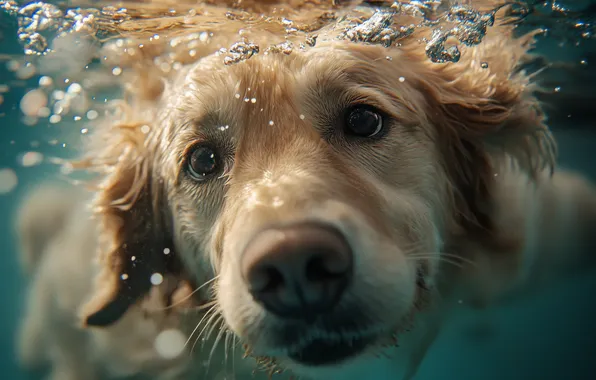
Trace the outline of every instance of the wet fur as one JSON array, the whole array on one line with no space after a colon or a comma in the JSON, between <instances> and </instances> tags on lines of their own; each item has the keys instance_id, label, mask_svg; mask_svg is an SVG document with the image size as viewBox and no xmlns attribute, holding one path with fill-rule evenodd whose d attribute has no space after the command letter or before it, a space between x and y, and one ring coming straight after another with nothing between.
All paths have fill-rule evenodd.
<instances>
[{"instance_id":1,"label":"wet fur","mask_svg":"<svg viewBox=\"0 0 596 380\"><path fill-rule=\"evenodd\" d=\"M103 174L92 204L98 220L100 267L90 300L80 311L85 325L110 329L152 289L148 277L154 272L190 277L195 285L219 275L213 290L218 309L229 329L248 345L254 356L277 356L274 363L306 377L357 378L370 372L371 366L390 377L412 378L457 299L480 306L541 288L545 283L594 266L594 228L596 221L596 189L579 175L555 169L556 146L534 92L535 86L527 73L519 70L532 44L533 35L514 38L511 26L494 26L480 45L463 49L459 63L432 64L425 55L423 47L412 38L392 49L331 39L301 53L259 55L238 64L224 67L221 56L206 56L162 82L141 74L142 88L159 89L151 98L141 91L122 106L120 119L107 120L95 133L81 166ZM357 283L350 295L350 302L363 310L371 331L379 335L379 346L392 344L395 332L401 347L388 349L391 359L362 359L324 368L306 368L288 360L284 349L266 333L280 327L278 322L253 303L242 284L235 264L244 244L260 227L305 219L329 221L347 234L357 254ZM353 141L342 136L339 115L348 104L364 100L384 111L391 119L388 134L377 141ZM198 141L206 139L227 150L226 170L221 177L200 185L189 179L184 168L186 152ZM166 260L162 249L171 248L175 263ZM253 31L252 38L264 40L269 36ZM236 33L229 32L230 42L236 42ZM255 104L242 101L246 97L257 99ZM419 308L421 295L429 302ZM141 131L143 125L151 126L148 134ZM222 134L219 125L231 126ZM326 333L306 330L305 335Z\"/></svg>"},{"instance_id":2,"label":"wet fur","mask_svg":"<svg viewBox=\"0 0 596 380\"><path fill-rule=\"evenodd\" d=\"M173 360L162 359L154 349L154 341L160 331L170 328L182 329L182 320L194 311L187 299L191 290L188 284L170 276L166 276L161 286L156 286L139 302L128 310L118 322L106 329L83 329L79 319L79 307L87 301L93 288L93 280L97 272L96 254L98 243L96 224L89 209L89 195L85 190L55 183L41 186L30 193L24 200L18 216L17 233L20 243L23 268L32 279L29 290L24 319L21 323L18 336L18 357L21 364L28 369L49 369L48 380L88 380L137 376L166 380L185 379L194 370L188 351Z\"/></svg>"}]
</instances>

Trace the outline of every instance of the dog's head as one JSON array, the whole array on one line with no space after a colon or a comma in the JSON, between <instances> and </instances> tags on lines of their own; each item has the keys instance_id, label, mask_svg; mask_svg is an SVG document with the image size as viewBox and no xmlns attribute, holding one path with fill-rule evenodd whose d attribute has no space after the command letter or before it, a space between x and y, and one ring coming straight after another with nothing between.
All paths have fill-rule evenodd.
<instances>
[{"instance_id":1,"label":"dog's head","mask_svg":"<svg viewBox=\"0 0 596 380\"><path fill-rule=\"evenodd\" d=\"M253 355L271 357L282 365L313 376L324 370L331 374L385 344L408 322L424 294L436 281L443 247L457 233L488 244L495 239L491 222L491 186L496 177L491 157L507 153L522 170L534 173L553 163L553 144L524 72L516 71L531 38L516 40L497 33L479 46L465 50L459 64L431 64L420 45L412 44L394 49L337 41L322 43L309 51L258 56L227 67L218 56L207 57L180 72L178 78L168 83L153 107L132 106L149 112L148 123L124 123L98 134L109 137L99 155L112 166L97 200L106 238L113 244L104 258L105 269L96 296L86 307L87 324L106 325L119 318L133 302L149 290L151 272L174 271L167 257L176 257L197 285L215 276L214 296L228 328L241 338Z\"/></svg>"}]
</instances>

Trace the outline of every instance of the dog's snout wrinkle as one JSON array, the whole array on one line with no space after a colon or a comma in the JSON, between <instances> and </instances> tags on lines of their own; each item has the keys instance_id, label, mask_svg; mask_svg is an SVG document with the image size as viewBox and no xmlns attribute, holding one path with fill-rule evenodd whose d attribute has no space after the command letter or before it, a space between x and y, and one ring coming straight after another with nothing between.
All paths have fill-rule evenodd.
<instances>
[{"instance_id":1,"label":"dog's snout wrinkle","mask_svg":"<svg viewBox=\"0 0 596 380\"><path fill-rule=\"evenodd\" d=\"M302 319L310 320L320 314L330 311L340 300L351 279L353 260L351 248L341 233L332 227L317 223L302 223L276 228L269 228L258 233L247 246L242 256L241 266L242 274L248 289L257 302L261 303L267 310L283 318Z\"/></svg>"}]
</instances>

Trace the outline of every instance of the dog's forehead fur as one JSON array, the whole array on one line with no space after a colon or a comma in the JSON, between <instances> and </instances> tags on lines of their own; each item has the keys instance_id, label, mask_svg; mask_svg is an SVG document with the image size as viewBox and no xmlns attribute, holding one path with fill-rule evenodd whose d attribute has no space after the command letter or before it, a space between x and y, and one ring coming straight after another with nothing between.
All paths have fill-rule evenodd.
<instances>
[{"instance_id":1,"label":"dog's forehead fur","mask_svg":"<svg viewBox=\"0 0 596 380\"><path fill-rule=\"evenodd\" d=\"M160 102L162 117L157 119L158 149L171 152L164 167L166 173L179 172L189 145L202 140L209 140L238 149L241 144L244 148L237 151L240 156L259 151L254 144L266 143L266 139L285 147L289 139L298 139L305 135L319 136L339 117L345 108L354 103L367 103L384 111L402 126L413 126L407 134L431 137L435 132L427 126L429 109L423 95L417 88L422 73L412 69L412 61L424 68L418 57L413 57L399 50L390 51L379 46L358 45L341 41L325 43L305 52L297 52L289 56L281 54L260 55L238 64L226 66L219 55L209 56L181 72L176 80L168 84ZM359 146L360 150L369 151L374 162L374 157L386 159L370 165L370 159L363 160L362 164L381 174L395 164L387 155L374 155L384 147L402 148L394 152L412 150L412 142L423 143L423 139L404 140L404 130L372 146Z\"/></svg>"}]
</instances>

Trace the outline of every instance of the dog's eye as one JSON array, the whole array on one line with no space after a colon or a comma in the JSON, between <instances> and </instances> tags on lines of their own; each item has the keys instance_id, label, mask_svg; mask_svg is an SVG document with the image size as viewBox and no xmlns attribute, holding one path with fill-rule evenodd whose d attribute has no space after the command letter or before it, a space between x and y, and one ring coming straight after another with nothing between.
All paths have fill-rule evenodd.
<instances>
[{"instance_id":1,"label":"dog's eye","mask_svg":"<svg viewBox=\"0 0 596 380\"><path fill-rule=\"evenodd\" d=\"M346 114L345 126L347 132L353 135L361 137L372 137L383 131L383 118L381 114L373 108L368 106L356 106L348 110Z\"/></svg>"},{"instance_id":2,"label":"dog's eye","mask_svg":"<svg viewBox=\"0 0 596 380\"><path fill-rule=\"evenodd\" d=\"M188 169L192 177L198 180L203 180L218 170L219 163L219 159L214 149L207 145L198 145L189 153L188 160Z\"/></svg>"}]
</instances>

